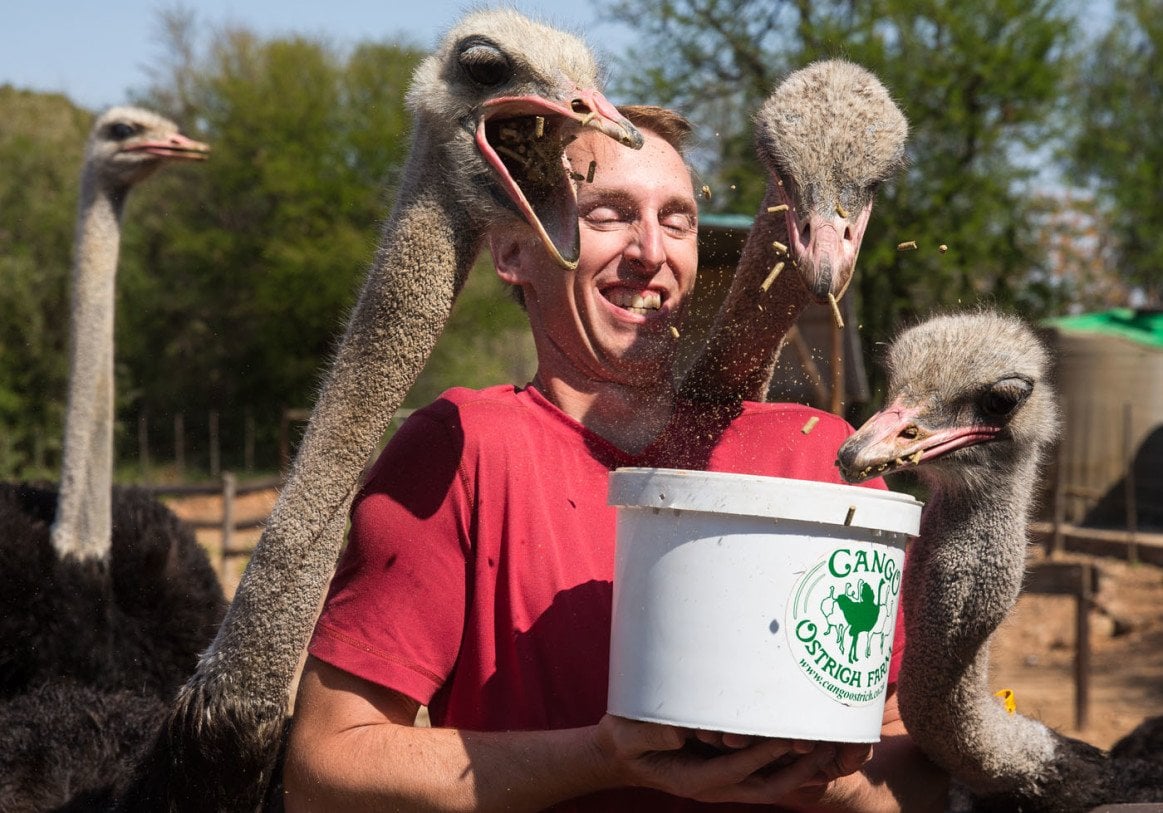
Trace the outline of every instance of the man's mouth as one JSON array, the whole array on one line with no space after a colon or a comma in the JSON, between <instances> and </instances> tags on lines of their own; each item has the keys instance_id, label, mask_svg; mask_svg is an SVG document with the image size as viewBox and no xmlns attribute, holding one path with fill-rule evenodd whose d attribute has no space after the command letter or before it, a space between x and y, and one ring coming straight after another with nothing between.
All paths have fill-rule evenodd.
<instances>
[{"instance_id":1,"label":"man's mouth","mask_svg":"<svg viewBox=\"0 0 1163 813\"><path fill-rule=\"evenodd\" d=\"M604 297L612 304L624 310L640 315L645 315L660 310L662 305L662 298L659 292L650 290L634 291L622 288L615 288L603 292Z\"/></svg>"}]
</instances>

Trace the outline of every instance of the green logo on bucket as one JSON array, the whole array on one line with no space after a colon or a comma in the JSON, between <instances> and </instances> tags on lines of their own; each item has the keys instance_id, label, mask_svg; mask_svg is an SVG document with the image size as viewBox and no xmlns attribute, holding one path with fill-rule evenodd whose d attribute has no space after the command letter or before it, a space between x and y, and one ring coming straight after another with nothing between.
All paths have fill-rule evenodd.
<instances>
[{"instance_id":1,"label":"green logo on bucket","mask_svg":"<svg viewBox=\"0 0 1163 813\"><path fill-rule=\"evenodd\" d=\"M876 545L836 548L800 577L793 590L786 625L792 654L801 670L817 685L842 704L857 706L880 701L886 688L899 595L903 554L899 549Z\"/></svg>"}]
</instances>

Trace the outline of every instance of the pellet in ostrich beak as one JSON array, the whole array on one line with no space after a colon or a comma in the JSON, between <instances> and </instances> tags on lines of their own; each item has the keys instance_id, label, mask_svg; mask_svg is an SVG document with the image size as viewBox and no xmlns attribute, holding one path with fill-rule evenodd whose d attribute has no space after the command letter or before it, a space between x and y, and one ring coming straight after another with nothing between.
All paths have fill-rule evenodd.
<instances>
[{"instance_id":1,"label":"pellet in ostrich beak","mask_svg":"<svg viewBox=\"0 0 1163 813\"><path fill-rule=\"evenodd\" d=\"M545 119L541 116L535 116L535 127L534 136L539 139L544 136Z\"/></svg>"},{"instance_id":2,"label":"pellet in ostrich beak","mask_svg":"<svg viewBox=\"0 0 1163 813\"><path fill-rule=\"evenodd\" d=\"M843 329L844 325L843 319L840 311L836 297L829 291L828 296L829 303L831 307L833 316L837 329Z\"/></svg>"},{"instance_id":3,"label":"pellet in ostrich beak","mask_svg":"<svg viewBox=\"0 0 1163 813\"><path fill-rule=\"evenodd\" d=\"M779 261L773 268L761 285L761 291L766 292L774 282L784 267L785 263Z\"/></svg>"}]
</instances>

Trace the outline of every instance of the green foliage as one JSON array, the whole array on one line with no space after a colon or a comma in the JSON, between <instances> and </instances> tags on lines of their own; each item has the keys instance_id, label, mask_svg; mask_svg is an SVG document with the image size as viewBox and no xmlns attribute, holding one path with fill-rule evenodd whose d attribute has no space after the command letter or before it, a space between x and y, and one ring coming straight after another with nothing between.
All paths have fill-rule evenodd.
<instances>
[{"instance_id":1,"label":"green foliage","mask_svg":"<svg viewBox=\"0 0 1163 813\"><path fill-rule=\"evenodd\" d=\"M202 63L184 67L179 77L152 90L142 103L183 95L213 153L206 166L184 167L140 189L137 216L126 218L118 334L123 358L134 360L133 384L120 390L156 412L254 409L262 433L260 448L273 449L272 435L283 407L311 405L320 376L373 253L378 222L388 213L384 191L406 155L411 120L403 106L404 89L420 54L415 49L389 44L365 44L345 55L319 41L297 38L261 40L246 30L219 31ZM189 37L180 27L170 37Z\"/></svg>"},{"instance_id":2,"label":"green foliage","mask_svg":"<svg viewBox=\"0 0 1163 813\"><path fill-rule=\"evenodd\" d=\"M1157 0L1120 0L1116 3L1114 24L1088 52L1085 64L1077 79L1077 93L1080 103L1075 120L1077 128L1071 156L1076 179L1096 185L1116 240L1117 268L1130 283L1140 286L1154 305L1163 307L1163 198L1159 193L1159 180L1163 173L1163 140L1158 136L1163 129L1163 4Z\"/></svg>"},{"instance_id":3,"label":"green foliage","mask_svg":"<svg viewBox=\"0 0 1163 813\"><path fill-rule=\"evenodd\" d=\"M0 166L4 169L0 186L0 439L0 477L13 477L19 472L33 478L47 475L44 463L57 441L67 369L67 285L79 173L90 116L58 95L37 94L0 85Z\"/></svg>"}]
</instances>

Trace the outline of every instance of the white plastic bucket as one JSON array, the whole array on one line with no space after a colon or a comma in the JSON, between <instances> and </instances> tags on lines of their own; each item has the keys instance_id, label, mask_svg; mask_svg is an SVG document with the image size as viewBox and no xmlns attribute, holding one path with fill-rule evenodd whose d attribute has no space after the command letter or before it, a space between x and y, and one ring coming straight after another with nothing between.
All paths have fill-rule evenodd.
<instances>
[{"instance_id":1,"label":"white plastic bucket","mask_svg":"<svg viewBox=\"0 0 1163 813\"><path fill-rule=\"evenodd\" d=\"M626 468L610 473L608 502L618 507L608 710L619 716L686 727L775 737L846 742L877 742L880 733L906 540L918 533L922 504L911 496L867 488L757 476L664 469Z\"/></svg>"}]
</instances>

